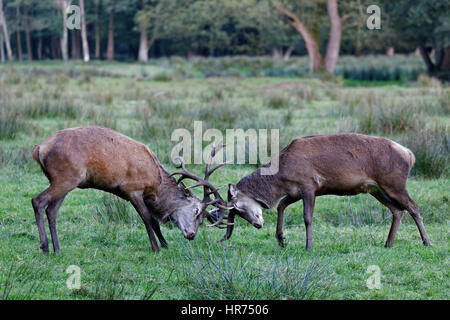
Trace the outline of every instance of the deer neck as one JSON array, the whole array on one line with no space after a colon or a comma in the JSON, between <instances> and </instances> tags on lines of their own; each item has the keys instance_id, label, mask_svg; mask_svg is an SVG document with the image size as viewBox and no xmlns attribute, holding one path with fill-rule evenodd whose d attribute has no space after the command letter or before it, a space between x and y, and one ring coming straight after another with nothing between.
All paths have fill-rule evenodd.
<instances>
[{"instance_id":1,"label":"deer neck","mask_svg":"<svg viewBox=\"0 0 450 320\"><path fill-rule=\"evenodd\" d=\"M245 193L255 199L261 199L267 204L269 209L274 207L277 203L279 199L287 193L280 178L278 174L270 175L262 175L260 169L258 170L240 180L238 184L237 183L237 188Z\"/></svg>"},{"instance_id":2,"label":"deer neck","mask_svg":"<svg viewBox=\"0 0 450 320\"><path fill-rule=\"evenodd\" d=\"M185 206L189 204L189 201L182 189L177 185L175 178L171 177L169 173L161 166L161 182L158 189L156 194L154 194L150 197L147 197L147 205L151 207L152 212L156 215L163 221L166 222L168 217L180 208Z\"/></svg>"}]
</instances>

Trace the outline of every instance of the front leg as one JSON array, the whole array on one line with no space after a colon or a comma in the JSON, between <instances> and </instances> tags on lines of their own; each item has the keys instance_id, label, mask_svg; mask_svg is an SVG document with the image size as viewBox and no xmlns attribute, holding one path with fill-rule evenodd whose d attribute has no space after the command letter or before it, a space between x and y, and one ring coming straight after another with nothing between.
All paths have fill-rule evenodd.
<instances>
[{"instance_id":1,"label":"front leg","mask_svg":"<svg viewBox=\"0 0 450 320\"><path fill-rule=\"evenodd\" d=\"M164 248L168 248L168 244L164 237L163 236L160 229L160 225L157 219L153 217L151 219L151 224L154 231L159 240L162 247Z\"/></svg>"},{"instance_id":2,"label":"front leg","mask_svg":"<svg viewBox=\"0 0 450 320\"><path fill-rule=\"evenodd\" d=\"M312 226L313 214L315 202L315 194L311 192L308 192L303 195L304 216L304 220L306 229L306 249L308 250L312 249L313 240L312 239Z\"/></svg>"},{"instance_id":3,"label":"front leg","mask_svg":"<svg viewBox=\"0 0 450 320\"><path fill-rule=\"evenodd\" d=\"M129 195L130 201L134 207L141 217L145 225L151 244L153 251L160 251L160 249L155 236L153 232L152 223L152 217L147 207L144 202L142 192L135 192Z\"/></svg>"},{"instance_id":4,"label":"front leg","mask_svg":"<svg viewBox=\"0 0 450 320\"><path fill-rule=\"evenodd\" d=\"M279 204L277 208L278 217L277 219L277 223L276 236L281 247L286 247L285 238L282 230L283 226L283 221L284 211L286 207L295 202L301 199L299 198L294 198L288 195L282 199Z\"/></svg>"}]
</instances>

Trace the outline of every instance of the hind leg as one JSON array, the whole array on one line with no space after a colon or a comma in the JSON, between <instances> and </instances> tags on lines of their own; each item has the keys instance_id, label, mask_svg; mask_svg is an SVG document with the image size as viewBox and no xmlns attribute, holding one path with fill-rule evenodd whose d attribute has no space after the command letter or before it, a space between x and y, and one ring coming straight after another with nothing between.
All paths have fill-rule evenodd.
<instances>
[{"instance_id":1,"label":"hind leg","mask_svg":"<svg viewBox=\"0 0 450 320\"><path fill-rule=\"evenodd\" d=\"M64 201L65 195L59 199L50 203L47 208L46 211L48 221L50 230L53 247L55 253L59 253L60 249L56 230L56 221L58 213L58 211L63 201Z\"/></svg>"},{"instance_id":2,"label":"hind leg","mask_svg":"<svg viewBox=\"0 0 450 320\"><path fill-rule=\"evenodd\" d=\"M370 193L373 196L390 210L393 218L390 230L384 247L390 248L392 247L395 239L395 237L403 216L403 210L396 206L393 201L389 196L385 194L380 191L375 191Z\"/></svg>"},{"instance_id":3,"label":"hind leg","mask_svg":"<svg viewBox=\"0 0 450 320\"><path fill-rule=\"evenodd\" d=\"M59 251L59 247L56 232L56 218L58 210L63 200L67 193L76 188L77 184L76 182L64 181L65 182L52 181L50 186L42 193L32 199L32 203L38 228L40 240L40 246L44 253L48 253L48 240L44 225L44 211L47 207L46 211L52 238L53 245L55 252Z\"/></svg>"},{"instance_id":4,"label":"hind leg","mask_svg":"<svg viewBox=\"0 0 450 320\"><path fill-rule=\"evenodd\" d=\"M403 188L398 192L393 192L389 190L386 190L390 197L396 201L396 205L405 209L410 213L416 224L418 228L424 245L431 246L431 243L425 230L422 217L421 217L417 203L411 199L406 189L407 188Z\"/></svg>"},{"instance_id":5,"label":"hind leg","mask_svg":"<svg viewBox=\"0 0 450 320\"><path fill-rule=\"evenodd\" d=\"M411 215L415 222L418 228L424 245L429 246L431 246L431 243L425 230L424 223L423 225L423 220L419 212L418 204L407 195L408 201L408 205L407 203L406 209Z\"/></svg>"},{"instance_id":6,"label":"hind leg","mask_svg":"<svg viewBox=\"0 0 450 320\"><path fill-rule=\"evenodd\" d=\"M40 242L40 247L46 255L49 251L48 246L48 240L44 224L44 210L46 206L47 206L51 199L49 193L50 187L43 192L37 196L32 199L32 204L34 211L39 234Z\"/></svg>"}]
</instances>

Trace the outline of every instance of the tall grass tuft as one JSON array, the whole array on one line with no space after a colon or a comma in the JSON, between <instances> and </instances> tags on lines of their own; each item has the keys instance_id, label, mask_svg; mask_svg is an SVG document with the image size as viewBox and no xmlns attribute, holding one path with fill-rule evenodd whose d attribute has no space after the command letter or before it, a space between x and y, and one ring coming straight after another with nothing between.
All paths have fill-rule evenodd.
<instances>
[{"instance_id":1,"label":"tall grass tuft","mask_svg":"<svg viewBox=\"0 0 450 320\"><path fill-rule=\"evenodd\" d=\"M37 292L42 290L40 281L36 281L37 275L30 271L28 266L22 262L11 262L11 265L7 269L0 267L0 300L18 300L31 299Z\"/></svg>"},{"instance_id":2,"label":"tall grass tuft","mask_svg":"<svg viewBox=\"0 0 450 320\"><path fill-rule=\"evenodd\" d=\"M20 147L13 149L5 149L0 146L0 168L5 165L13 165L22 168L28 164L33 162L31 154L31 147Z\"/></svg>"},{"instance_id":3,"label":"tall grass tuft","mask_svg":"<svg viewBox=\"0 0 450 320\"><path fill-rule=\"evenodd\" d=\"M371 106L365 109L360 116L359 121L359 128L362 133L376 133L391 134L402 133L408 130L413 130L417 128L418 124L414 110L406 106L400 106L402 105L388 107L379 105L377 106Z\"/></svg>"},{"instance_id":4,"label":"tall grass tuft","mask_svg":"<svg viewBox=\"0 0 450 320\"><path fill-rule=\"evenodd\" d=\"M11 108L7 108L0 105L0 139L14 139L18 132L24 131L26 126L25 121L21 113Z\"/></svg>"},{"instance_id":5,"label":"tall grass tuft","mask_svg":"<svg viewBox=\"0 0 450 320\"><path fill-rule=\"evenodd\" d=\"M185 256L181 257L182 273L190 288L190 299L251 299L324 299L332 294L331 288L336 282L329 269L329 261L314 259L306 265L294 256L290 256L275 253L270 263L260 264L257 256L250 254L243 254L229 248L210 244L207 251L194 250L190 245L185 246Z\"/></svg>"},{"instance_id":6,"label":"tall grass tuft","mask_svg":"<svg viewBox=\"0 0 450 320\"><path fill-rule=\"evenodd\" d=\"M111 222L119 224L129 224L127 225L137 224L139 220L136 212L135 212L127 201L123 200L116 196L106 193L105 193L102 200L102 204L97 206L96 211L96 216L100 222Z\"/></svg>"},{"instance_id":7,"label":"tall grass tuft","mask_svg":"<svg viewBox=\"0 0 450 320\"><path fill-rule=\"evenodd\" d=\"M427 178L440 178L441 176L448 177L450 173L450 145L449 126L438 125L433 128L426 128L417 132L411 132L403 136L401 140L402 144L409 148L414 153L416 160L411 173L420 176Z\"/></svg>"},{"instance_id":8,"label":"tall grass tuft","mask_svg":"<svg viewBox=\"0 0 450 320\"><path fill-rule=\"evenodd\" d=\"M72 296L76 297L93 299L94 300L151 300L160 287L160 284L144 276L139 277L139 279L131 279L127 278L121 266L117 266L110 270L102 273L102 277L91 284L82 284L81 288L72 292Z\"/></svg>"},{"instance_id":9,"label":"tall grass tuft","mask_svg":"<svg viewBox=\"0 0 450 320\"><path fill-rule=\"evenodd\" d=\"M333 203L335 210L320 213L321 219L335 226L352 226L358 228L364 226L382 225L389 221L391 214L388 208L387 208L369 195L359 195L361 196L343 198L333 198L329 200Z\"/></svg>"}]
</instances>

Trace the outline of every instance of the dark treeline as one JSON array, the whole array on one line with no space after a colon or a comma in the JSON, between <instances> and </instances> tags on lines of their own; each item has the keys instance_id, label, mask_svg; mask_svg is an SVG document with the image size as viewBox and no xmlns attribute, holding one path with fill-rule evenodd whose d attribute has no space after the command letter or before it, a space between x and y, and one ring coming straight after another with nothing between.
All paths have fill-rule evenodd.
<instances>
[{"instance_id":1,"label":"dark treeline","mask_svg":"<svg viewBox=\"0 0 450 320\"><path fill-rule=\"evenodd\" d=\"M422 1L418 0L378 1L377 5L381 8L381 29L369 30L365 24L370 15L366 10L374 1L358 0L339 1L332 0L90 0L0 0L0 48L1 60L83 59L134 60L145 62L150 58L176 55L180 56L271 55L287 59L292 55L309 55L311 70L333 72L339 54L353 54L357 56L368 53L416 52L421 55L430 73L450 70L450 27L448 23L450 0ZM80 29L68 29L66 25L73 25L78 11L65 12L70 5L76 5L80 10Z\"/></svg>"}]
</instances>

